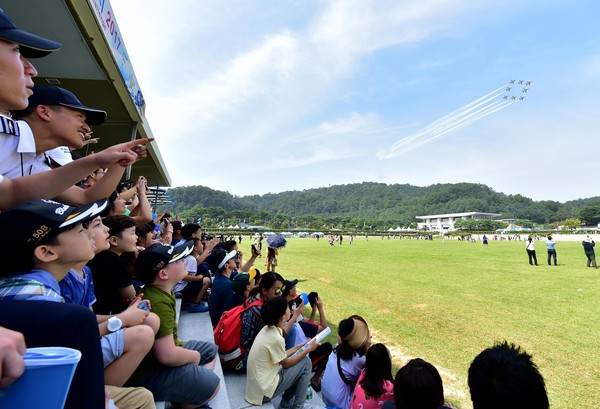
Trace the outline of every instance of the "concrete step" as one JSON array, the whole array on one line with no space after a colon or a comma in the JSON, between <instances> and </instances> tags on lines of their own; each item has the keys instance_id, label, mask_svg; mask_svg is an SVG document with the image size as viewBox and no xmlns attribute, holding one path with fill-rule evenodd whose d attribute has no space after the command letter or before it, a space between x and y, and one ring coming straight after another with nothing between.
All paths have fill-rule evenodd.
<instances>
[{"instance_id":1,"label":"concrete step","mask_svg":"<svg viewBox=\"0 0 600 409\"><path fill-rule=\"evenodd\" d=\"M208 312L204 313L190 313L182 311L179 318L178 327L178 336L182 341L195 340L214 342L212 323ZM221 381L219 391L216 397L211 400L208 404L214 409L231 409L230 402L228 396L228 392L219 358L217 361L214 371L219 377Z\"/></svg>"},{"instance_id":2,"label":"concrete step","mask_svg":"<svg viewBox=\"0 0 600 409\"><path fill-rule=\"evenodd\" d=\"M249 403L244 399L245 393L246 375L242 374L226 372L225 375L225 383L226 383L229 396L230 405L232 409L258 408L267 409L273 409L278 408L281 401L281 394L269 402L267 402L260 406L256 406ZM319 391L319 393L313 391L312 396L312 400L307 401L307 409L308 409L310 403L310 408L324 408L325 406Z\"/></svg>"}]
</instances>

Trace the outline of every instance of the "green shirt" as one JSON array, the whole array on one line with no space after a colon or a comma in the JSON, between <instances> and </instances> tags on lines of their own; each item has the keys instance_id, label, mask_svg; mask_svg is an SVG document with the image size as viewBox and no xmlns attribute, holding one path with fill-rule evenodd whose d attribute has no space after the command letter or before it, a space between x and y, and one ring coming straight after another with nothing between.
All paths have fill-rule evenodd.
<instances>
[{"instance_id":1,"label":"green shirt","mask_svg":"<svg viewBox=\"0 0 600 409\"><path fill-rule=\"evenodd\" d=\"M183 343L178 338L177 332L176 311L176 298L172 292L168 293L159 288L151 286L145 286L143 290L144 298L150 301L152 310L160 319L160 326L155 338L158 339L172 334L174 340L175 346L183 347ZM125 386L134 386L138 385L159 366L163 366L155 357L153 350L151 350L142 361L136 370L127 382Z\"/></svg>"}]
</instances>

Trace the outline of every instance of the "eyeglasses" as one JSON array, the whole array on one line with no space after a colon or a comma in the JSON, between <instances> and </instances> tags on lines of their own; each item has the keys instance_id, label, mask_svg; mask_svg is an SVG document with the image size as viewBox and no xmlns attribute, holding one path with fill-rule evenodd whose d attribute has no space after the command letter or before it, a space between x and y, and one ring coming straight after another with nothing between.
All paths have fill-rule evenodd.
<instances>
[{"instance_id":1,"label":"eyeglasses","mask_svg":"<svg viewBox=\"0 0 600 409\"><path fill-rule=\"evenodd\" d=\"M281 287L276 288L274 293L275 295L279 295L284 291L285 287L285 286Z\"/></svg>"}]
</instances>

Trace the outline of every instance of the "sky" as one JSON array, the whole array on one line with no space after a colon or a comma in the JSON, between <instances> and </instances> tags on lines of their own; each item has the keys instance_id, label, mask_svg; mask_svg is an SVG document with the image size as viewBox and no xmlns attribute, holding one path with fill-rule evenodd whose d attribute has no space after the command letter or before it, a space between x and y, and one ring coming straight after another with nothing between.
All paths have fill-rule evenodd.
<instances>
[{"instance_id":1,"label":"sky","mask_svg":"<svg viewBox=\"0 0 600 409\"><path fill-rule=\"evenodd\" d=\"M294 0L203 0L146 0L110 0L146 103L146 116L172 180L172 186L200 185L242 196L365 182L426 186L438 183L481 183L506 194L519 194L538 200L566 201L598 195L598 166L600 115L600 2L593 0L512 0L494 1L452 0Z\"/></svg>"}]
</instances>

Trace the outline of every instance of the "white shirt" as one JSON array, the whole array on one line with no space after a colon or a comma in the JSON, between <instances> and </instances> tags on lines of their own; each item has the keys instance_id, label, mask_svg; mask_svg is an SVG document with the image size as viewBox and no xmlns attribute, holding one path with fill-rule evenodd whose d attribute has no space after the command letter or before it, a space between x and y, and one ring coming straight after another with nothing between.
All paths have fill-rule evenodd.
<instances>
[{"instance_id":1,"label":"white shirt","mask_svg":"<svg viewBox=\"0 0 600 409\"><path fill-rule=\"evenodd\" d=\"M353 392L352 387L343 382L339 374L337 363L337 355L335 349L329 356L328 360L321 384L323 399L324 403L329 406L336 406L343 409L349 409ZM365 365L365 357L355 354L350 361L341 360L340 365L347 380L351 382L357 380Z\"/></svg>"},{"instance_id":2,"label":"white shirt","mask_svg":"<svg viewBox=\"0 0 600 409\"><path fill-rule=\"evenodd\" d=\"M15 178L38 173L50 170L50 167L46 163L46 158L44 154L36 155L36 149L35 140L31 129L25 121L17 121L20 131L20 136L9 135L4 133L0 134L0 174L10 178Z\"/></svg>"}]
</instances>

